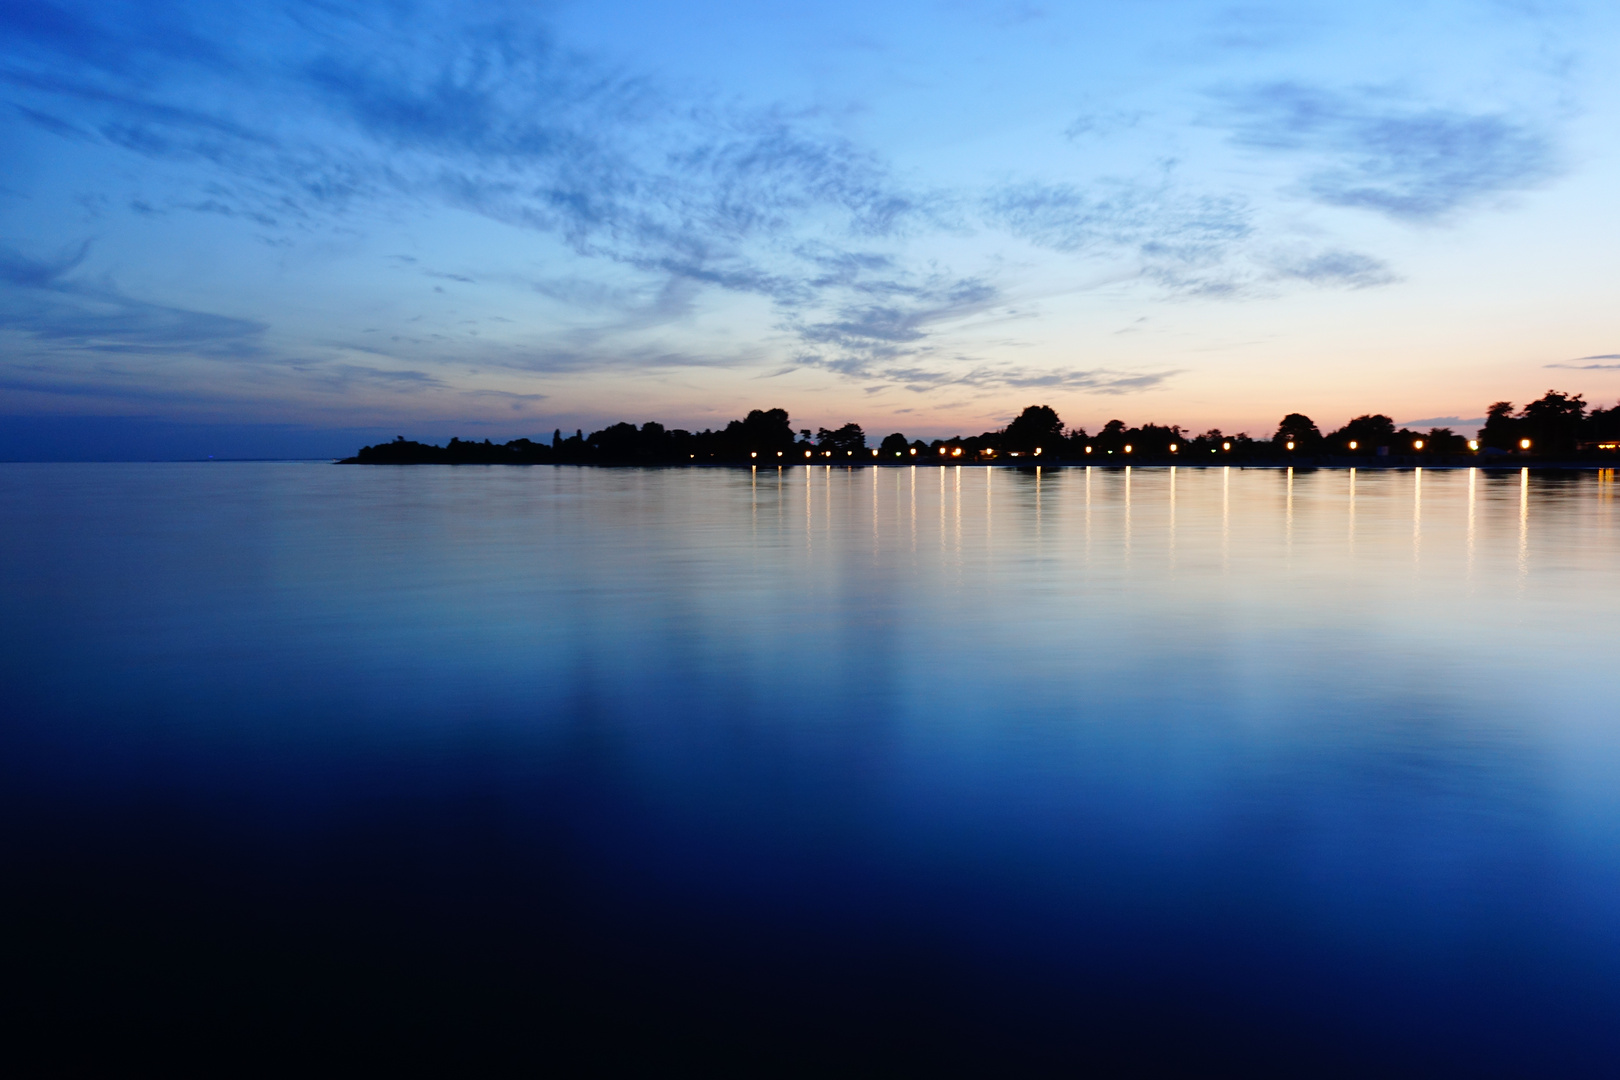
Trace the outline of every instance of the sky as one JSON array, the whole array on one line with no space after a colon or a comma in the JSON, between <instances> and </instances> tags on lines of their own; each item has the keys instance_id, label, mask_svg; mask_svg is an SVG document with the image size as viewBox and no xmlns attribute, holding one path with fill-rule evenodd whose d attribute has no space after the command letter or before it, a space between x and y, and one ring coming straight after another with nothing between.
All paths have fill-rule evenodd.
<instances>
[{"instance_id":1,"label":"sky","mask_svg":"<svg viewBox=\"0 0 1620 1080\"><path fill-rule=\"evenodd\" d=\"M1470 430L1493 400L1526 401L1555 386L1607 405L1619 398L1620 5L1497 0L1226 4L1170 0L1096 3L838 2L234 3L2 1L0 21L0 456L55 455L89 440L102 453L342 453L373 437L520 437L628 420L703 429L757 408L786 407L796 427L861 425L921 438L993 429L1036 402L1093 431L1110 418L1269 434L1285 411L1307 412L1326 430L1361 412Z\"/></svg>"}]
</instances>

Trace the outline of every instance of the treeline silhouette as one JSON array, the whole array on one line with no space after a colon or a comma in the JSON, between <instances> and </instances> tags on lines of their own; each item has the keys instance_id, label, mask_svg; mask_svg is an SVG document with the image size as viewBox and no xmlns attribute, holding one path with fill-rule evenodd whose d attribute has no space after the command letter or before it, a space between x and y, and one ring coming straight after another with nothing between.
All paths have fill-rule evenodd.
<instances>
[{"instance_id":1,"label":"treeline silhouette","mask_svg":"<svg viewBox=\"0 0 1620 1080\"><path fill-rule=\"evenodd\" d=\"M1370 459L1396 464L1492 459L1506 455L1543 461L1615 458L1620 437L1620 406L1588 409L1582 395L1551 390L1517 410L1506 400L1489 406L1485 425L1474 441L1443 426L1421 431L1398 428L1389 416L1366 413L1325 434L1309 416L1289 412L1270 436L1256 439L1243 432L1229 435L1215 428L1195 435L1176 425L1143 424L1134 428L1112 419L1093 435L1083 428L1067 428L1050 406L1031 405L1002 430L925 442L894 432L869 445L865 431L853 422L836 429L794 429L785 409L754 410L720 429L692 432L649 422L639 426L622 422L587 435L554 432L549 442L521 438L502 444L451 439L444 447L404 439L365 447L343 463L372 464L918 464L1006 463L1251 462L1329 463Z\"/></svg>"}]
</instances>

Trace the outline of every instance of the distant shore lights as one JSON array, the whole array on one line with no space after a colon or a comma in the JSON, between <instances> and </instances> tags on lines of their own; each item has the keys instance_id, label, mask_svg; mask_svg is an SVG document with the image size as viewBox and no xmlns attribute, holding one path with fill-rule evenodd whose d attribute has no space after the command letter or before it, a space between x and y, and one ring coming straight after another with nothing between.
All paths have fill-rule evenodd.
<instances>
[{"instance_id":1,"label":"distant shore lights","mask_svg":"<svg viewBox=\"0 0 1620 1080\"><path fill-rule=\"evenodd\" d=\"M1420 451L1424 448L1424 440L1420 439L1416 439L1413 443L1414 449Z\"/></svg>"},{"instance_id":2,"label":"distant shore lights","mask_svg":"<svg viewBox=\"0 0 1620 1080\"><path fill-rule=\"evenodd\" d=\"M1358 449L1359 444L1357 440L1350 440L1348 443L1348 450L1354 451Z\"/></svg>"},{"instance_id":3,"label":"distant shore lights","mask_svg":"<svg viewBox=\"0 0 1620 1080\"><path fill-rule=\"evenodd\" d=\"M1529 450L1531 446L1531 440L1528 438L1522 438L1519 443L1520 450Z\"/></svg>"}]
</instances>

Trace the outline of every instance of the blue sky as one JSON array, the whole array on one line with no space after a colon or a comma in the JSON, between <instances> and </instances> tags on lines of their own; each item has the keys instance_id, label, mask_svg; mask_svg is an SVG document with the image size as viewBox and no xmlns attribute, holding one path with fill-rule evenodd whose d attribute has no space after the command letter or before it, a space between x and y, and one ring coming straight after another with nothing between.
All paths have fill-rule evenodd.
<instances>
[{"instance_id":1,"label":"blue sky","mask_svg":"<svg viewBox=\"0 0 1620 1080\"><path fill-rule=\"evenodd\" d=\"M1613 253L1619 246L1620 10L1604 4L1487 2L1230 5L1159 0L1069 5L945 3L182 4L9 2L0 7L0 415L26 418L30 433L95 417L231 428L507 437L628 419L707 427L754 407L786 406L800 427L844 423L924 435L992 428L1030 402L1049 402L1072 424L1149 420L1260 431L1295 409L1333 426L1365 410L1465 427L1490 401L1567 387L1605 404L1620 396L1620 346Z\"/></svg>"}]
</instances>

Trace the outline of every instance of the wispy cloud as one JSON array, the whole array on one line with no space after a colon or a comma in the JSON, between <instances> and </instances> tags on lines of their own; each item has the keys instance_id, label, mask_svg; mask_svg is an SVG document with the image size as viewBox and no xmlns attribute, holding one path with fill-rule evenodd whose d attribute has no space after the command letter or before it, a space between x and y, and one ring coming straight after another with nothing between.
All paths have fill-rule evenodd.
<instances>
[{"instance_id":1,"label":"wispy cloud","mask_svg":"<svg viewBox=\"0 0 1620 1080\"><path fill-rule=\"evenodd\" d=\"M1217 93L1222 120L1238 145L1302 157L1310 162L1301 184L1310 197L1331 205L1369 209L1405 221L1432 221L1491 197L1535 187L1557 172L1557 157L1551 133L1530 119L1497 112L1473 112L1413 102L1383 90L1338 92L1295 82L1275 82Z\"/></svg>"},{"instance_id":2,"label":"wispy cloud","mask_svg":"<svg viewBox=\"0 0 1620 1080\"><path fill-rule=\"evenodd\" d=\"M936 352L928 339L941 327L983 314L1001 301L1000 291L981 278L916 280L888 276L868 291L852 286L853 299L820 320L809 320L796 313L782 325L806 346L794 366L813 366L854 378L915 382L913 375L896 376L882 373L891 370L916 371L909 365ZM874 303L873 294L881 295L882 300Z\"/></svg>"},{"instance_id":3,"label":"wispy cloud","mask_svg":"<svg viewBox=\"0 0 1620 1080\"><path fill-rule=\"evenodd\" d=\"M891 362L881 358L848 358L831 360L811 355L801 358L800 366L819 367L860 378L872 384L866 388L871 392L894 386L921 393L947 388L1000 389L1068 389L1108 395L1132 394L1161 387L1180 372L1176 370L1149 372L1130 372L1104 368L1088 369L1040 369L1011 364L975 363L970 366L908 362L904 359Z\"/></svg>"},{"instance_id":4,"label":"wispy cloud","mask_svg":"<svg viewBox=\"0 0 1620 1080\"><path fill-rule=\"evenodd\" d=\"M1069 184L1014 183L991 193L984 202L989 218L1033 243L1061 252L1111 254L1127 249L1153 262L1204 264L1219 260L1234 243L1247 237L1253 232L1252 215L1246 203L1237 197L1184 195L1162 184L1155 186L1113 181L1086 187Z\"/></svg>"},{"instance_id":5,"label":"wispy cloud","mask_svg":"<svg viewBox=\"0 0 1620 1080\"><path fill-rule=\"evenodd\" d=\"M998 189L985 200L989 219L1041 247L1085 257L1129 260L1138 275L1174 294L1190 297L1237 298L1275 291L1275 282L1301 281L1321 287L1366 288L1397 281L1393 270L1376 257L1343 249L1268 251L1249 201L1236 195L1193 194L1169 178L1152 183L1129 183L1113 180L1092 185L1017 183Z\"/></svg>"},{"instance_id":6,"label":"wispy cloud","mask_svg":"<svg viewBox=\"0 0 1620 1080\"><path fill-rule=\"evenodd\" d=\"M1270 264L1276 277L1301 280L1318 285L1347 287L1358 289L1388 284L1398 279L1390 267L1381 260L1358 252L1336 249L1290 257L1275 257Z\"/></svg>"},{"instance_id":7,"label":"wispy cloud","mask_svg":"<svg viewBox=\"0 0 1620 1080\"><path fill-rule=\"evenodd\" d=\"M1574 361L1548 364L1543 366L1552 369L1581 370L1615 370L1620 369L1620 363L1590 362L1594 361L1620 361L1620 354L1598 354L1579 358Z\"/></svg>"},{"instance_id":8,"label":"wispy cloud","mask_svg":"<svg viewBox=\"0 0 1620 1080\"><path fill-rule=\"evenodd\" d=\"M385 194L436 200L519 225L559 233L583 253L690 274L719 287L777 294L782 276L764 270L756 243L789 260L807 222L853 237L892 237L927 208L931 198L896 183L879 157L809 118L672 98L667 89L605 68L558 46L541 25L506 14L467 17L448 4L419 4L403 19L384 9L346 11L296 4L258 29L283 47L267 56L205 40L200 32L168 37L161 14L103 11L43 20L7 8L17 48L1 51L3 75L36 123L103 140L145 157L207 161L235 179L197 209L287 224ZM200 86L218 81L226 67L241 93L199 93ZM43 107L51 101L68 103L82 125L67 124ZM283 104L280 114L254 105L265 99Z\"/></svg>"},{"instance_id":9,"label":"wispy cloud","mask_svg":"<svg viewBox=\"0 0 1620 1080\"><path fill-rule=\"evenodd\" d=\"M90 252L88 241L69 252L50 258L31 257L0 245L0 327L20 332L41 344L92 351L245 357L259 354L264 323L148 302L125 294L112 281L87 279L76 274Z\"/></svg>"},{"instance_id":10,"label":"wispy cloud","mask_svg":"<svg viewBox=\"0 0 1620 1080\"><path fill-rule=\"evenodd\" d=\"M477 389L462 392L465 397L475 400L492 400L506 403L512 412L525 412L533 405L548 398L545 393L523 393L491 389Z\"/></svg>"},{"instance_id":11,"label":"wispy cloud","mask_svg":"<svg viewBox=\"0 0 1620 1080\"><path fill-rule=\"evenodd\" d=\"M382 368L366 365L340 362L294 364L290 366L308 376L306 384L337 392L346 391L354 384L365 384L397 392L413 392L447 388L448 384L437 376L419 370Z\"/></svg>"}]
</instances>

